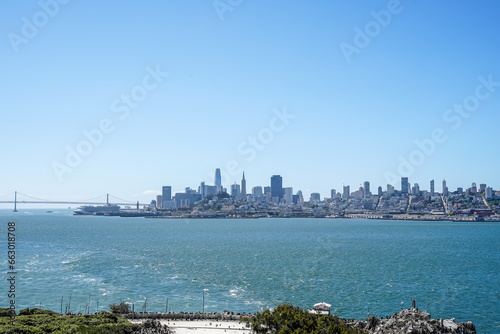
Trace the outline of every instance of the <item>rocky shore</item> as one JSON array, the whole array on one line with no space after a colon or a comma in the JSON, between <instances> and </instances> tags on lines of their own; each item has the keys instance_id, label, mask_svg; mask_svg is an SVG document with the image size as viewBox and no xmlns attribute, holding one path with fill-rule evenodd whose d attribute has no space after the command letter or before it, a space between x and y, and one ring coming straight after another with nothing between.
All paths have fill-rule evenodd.
<instances>
[{"instance_id":1,"label":"rocky shore","mask_svg":"<svg viewBox=\"0 0 500 334\"><path fill-rule=\"evenodd\" d=\"M341 319L350 327L360 328L370 334L428 334L432 333L461 334L476 334L475 326L471 321L462 323L456 322L454 318L450 319L431 319L431 315L425 311L421 311L414 307L410 309L405 309L398 313L390 317L380 319L374 316L369 316L367 321L363 321L351 319Z\"/></svg>"}]
</instances>

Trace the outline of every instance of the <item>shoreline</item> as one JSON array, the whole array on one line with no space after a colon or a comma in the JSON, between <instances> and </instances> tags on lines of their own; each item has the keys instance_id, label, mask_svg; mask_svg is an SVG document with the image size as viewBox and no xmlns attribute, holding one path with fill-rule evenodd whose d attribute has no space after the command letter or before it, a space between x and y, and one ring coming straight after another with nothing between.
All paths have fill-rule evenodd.
<instances>
[{"instance_id":1,"label":"shoreline","mask_svg":"<svg viewBox=\"0 0 500 334\"><path fill-rule=\"evenodd\" d=\"M246 324L240 324L239 321L229 320L220 320L216 321L210 320L179 320L157 319L161 325L165 325L176 334L186 334L190 333L203 334L216 334L220 333L231 334L251 334L251 330L244 325ZM131 323L140 324L149 319L128 319Z\"/></svg>"}]
</instances>

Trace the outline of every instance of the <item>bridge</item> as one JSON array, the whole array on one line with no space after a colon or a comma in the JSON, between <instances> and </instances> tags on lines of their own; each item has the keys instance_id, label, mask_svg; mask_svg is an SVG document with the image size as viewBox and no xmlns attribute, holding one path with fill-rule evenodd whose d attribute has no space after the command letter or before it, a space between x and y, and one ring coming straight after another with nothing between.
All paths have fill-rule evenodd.
<instances>
[{"instance_id":1,"label":"bridge","mask_svg":"<svg viewBox=\"0 0 500 334\"><path fill-rule=\"evenodd\" d=\"M0 201L0 204L14 204L14 212L18 212L17 207L18 204L52 204L75 205L110 205L108 204L127 206L136 206L137 210L139 210L139 207L148 205L150 204L142 204L138 201L134 203L130 201L124 200L108 194L99 196L91 199L79 201L66 201L62 200L58 201L54 200L49 200L38 198L31 196L16 191L14 192L0 197L0 199L3 198L14 195L14 200L6 200ZM111 197L118 201L110 203L109 198ZM104 197L106 195L106 202L97 200ZM18 199L18 194L26 198L22 200Z\"/></svg>"}]
</instances>

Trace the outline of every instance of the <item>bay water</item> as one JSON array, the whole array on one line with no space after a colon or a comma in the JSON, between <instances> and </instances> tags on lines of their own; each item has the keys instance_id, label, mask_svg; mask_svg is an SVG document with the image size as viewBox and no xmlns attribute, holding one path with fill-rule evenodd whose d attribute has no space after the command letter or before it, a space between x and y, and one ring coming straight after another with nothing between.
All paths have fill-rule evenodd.
<instances>
[{"instance_id":1,"label":"bay water","mask_svg":"<svg viewBox=\"0 0 500 334\"><path fill-rule=\"evenodd\" d=\"M133 304L135 311L162 312L166 310L177 312L255 312L286 303L308 309L318 302L326 302L332 305L332 313L344 318L364 319L368 315L389 316L411 306L412 298L416 300L417 307L430 313L433 318L454 318L458 321L474 321L479 333L500 333L500 223L476 222L436 222L333 219L156 219L91 216L73 216L71 210L59 209L50 214L43 210L0 211L0 268L3 282L0 286L0 307L8 307L8 283L7 234L8 222L16 222L16 309L39 307L59 312L68 308L74 313L109 309L109 305L123 301Z\"/></svg>"}]
</instances>

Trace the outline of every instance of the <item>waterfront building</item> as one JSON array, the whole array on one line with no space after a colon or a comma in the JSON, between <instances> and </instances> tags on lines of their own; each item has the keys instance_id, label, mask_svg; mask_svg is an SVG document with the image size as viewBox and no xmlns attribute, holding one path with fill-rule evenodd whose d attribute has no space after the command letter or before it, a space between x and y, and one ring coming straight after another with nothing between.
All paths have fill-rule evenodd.
<instances>
[{"instance_id":1,"label":"waterfront building","mask_svg":"<svg viewBox=\"0 0 500 334\"><path fill-rule=\"evenodd\" d=\"M162 209L163 199L162 195L157 195L156 198L157 207L158 209Z\"/></svg>"},{"instance_id":2,"label":"waterfront building","mask_svg":"<svg viewBox=\"0 0 500 334\"><path fill-rule=\"evenodd\" d=\"M348 199L350 196L350 187L349 185L347 186L343 186L343 193L342 198L344 199Z\"/></svg>"},{"instance_id":3,"label":"waterfront building","mask_svg":"<svg viewBox=\"0 0 500 334\"><path fill-rule=\"evenodd\" d=\"M293 204L293 188L291 187L286 187L284 191L284 195L285 203L288 204Z\"/></svg>"},{"instance_id":4,"label":"waterfront building","mask_svg":"<svg viewBox=\"0 0 500 334\"><path fill-rule=\"evenodd\" d=\"M370 188L370 184L369 181L365 181L364 184L363 190L364 194L365 199L366 198L371 196Z\"/></svg>"},{"instance_id":5,"label":"waterfront building","mask_svg":"<svg viewBox=\"0 0 500 334\"><path fill-rule=\"evenodd\" d=\"M408 181L408 177L401 177L401 192L404 193L408 193L409 185Z\"/></svg>"},{"instance_id":6,"label":"waterfront building","mask_svg":"<svg viewBox=\"0 0 500 334\"><path fill-rule=\"evenodd\" d=\"M173 209L177 208L177 204L175 200L172 200L168 201L164 201L162 205L162 209Z\"/></svg>"},{"instance_id":7,"label":"waterfront building","mask_svg":"<svg viewBox=\"0 0 500 334\"><path fill-rule=\"evenodd\" d=\"M183 193L176 193L174 197L174 199L176 207L188 207L194 204L202 199L202 196L196 191L188 187L187 187L185 192ZM164 199L163 206L164 209L171 204L166 203L171 201L165 201Z\"/></svg>"},{"instance_id":8,"label":"waterfront building","mask_svg":"<svg viewBox=\"0 0 500 334\"><path fill-rule=\"evenodd\" d=\"M217 168L215 172L215 186L217 187L217 191L218 193L222 191L221 173L220 168Z\"/></svg>"},{"instance_id":9,"label":"waterfront building","mask_svg":"<svg viewBox=\"0 0 500 334\"><path fill-rule=\"evenodd\" d=\"M282 199L283 195L282 177L279 175L273 175L271 178L271 196L272 198L276 197L279 198L278 203Z\"/></svg>"},{"instance_id":10,"label":"waterfront building","mask_svg":"<svg viewBox=\"0 0 500 334\"><path fill-rule=\"evenodd\" d=\"M246 188L246 184L245 175L243 171L243 176L241 182L241 192L240 197L244 200L246 200L247 195Z\"/></svg>"},{"instance_id":11,"label":"waterfront building","mask_svg":"<svg viewBox=\"0 0 500 334\"><path fill-rule=\"evenodd\" d=\"M430 183L430 192L431 196L434 196L435 189L434 186L435 188L434 180L431 180Z\"/></svg>"}]
</instances>

